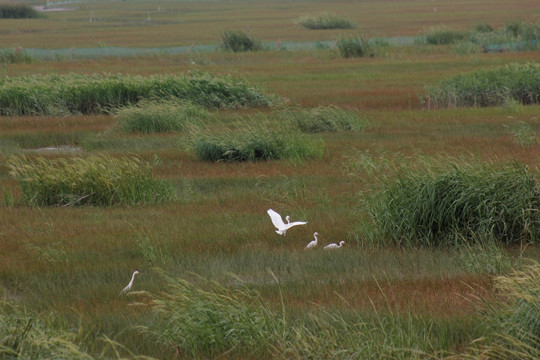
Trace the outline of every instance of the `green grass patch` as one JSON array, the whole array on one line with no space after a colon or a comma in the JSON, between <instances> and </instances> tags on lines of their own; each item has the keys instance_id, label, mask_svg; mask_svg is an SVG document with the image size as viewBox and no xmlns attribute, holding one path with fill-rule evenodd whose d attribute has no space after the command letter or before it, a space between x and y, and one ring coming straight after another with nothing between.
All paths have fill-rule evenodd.
<instances>
[{"instance_id":1,"label":"green grass patch","mask_svg":"<svg viewBox=\"0 0 540 360\"><path fill-rule=\"evenodd\" d=\"M305 158L322 157L323 151L323 140L313 138L287 127L278 127L274 129L251 121L243 121L234 129L221 126L218 130L210 131L201 128L193 131L190 136L193 150L199 160L208 161L251 161L285 159L301 160Z\"/></svg>"},{"instance_id":2,"label":"green grass patch","mask_svg":"<svg viewBox=\"0 0 540 360\"><path fill-rule=\"evenodd\" d=\"M354 130L360 130L364 129L368 126L368 122L366 118L356 110L347 110L331 105L331 106L311 108L312 109L292 108L288 108L280 112L279 117L283 122L289 122L292 126L297 128L303 132L309 133L332 132Z\"/></svg>"},{"instance_id":3,"label":"green grass patch","mask_svg":"<svg viewBox=\"0 0 540 360\"><path fill-rule=\"evenodd\" d=\"M221 34L220 48L225 51L238 52L255 51L262 50L263 48L261 41L256 39L250 34L243 31L226 31Z\"/></svg>"},{"instance_id":4,"label":"green grass patch","mask_svg":"<svg viewBox=\"0 0 540 360\"><path fill-rule=\"evenodd\" d=\"M67 159L57 159L49 160L45 158L30 159L26 157L13 157L8 164L10 175L17 180L22 189L24 201L30 205L47 206L111 205L120 204L126 204L159 203L174 197L172 187L166 183L152 178L150 165L135 157L117 159L106 156L93 156L86 158L75 157Z\"/></svg>"},{"instance_id":5,"label":"green grass patch","mask_svg":"<svg viewBox=\"0 0 540 360\"><path fill-rule=\"evenodd\" d=\"M326 12L324 12L318 15L304 15L297 19L297 23L307 29L317 30L332 29L352 29L358 27L355 23L341 16Z\"/></svg>"},{"instance_id":6,"label":"green grass patch","mask_svg":"<svg viewBox=\"0 0 540 360\"><path fill-rule=\"evenodd\" d=\"M0 115L42 115L107 113L113 109L136 103L141 99L174 98L189 101L207 108L240 108L252 106L270 106L278 99L264 94L257 88L244 81L227 76L219 77L207 73L193 72L188 75L155 75L146 77L120 74L101 74L83 75L79 74L57 75L35 75L16 77L7 77L0 79Z\"/></svg>"},{"instance_id":7,"label":"green grass patch","mask_svg":"<svg viewBox=\"0 0 540 360\"><path fill-rule=\"evenodd\" d=\"M522 104L536 104L540 102L540 65L534 62L523 64L514 63L499 68L479 71L458 75L443 81L440 85L427 89L425 95L429 102L429 107L460 106L490 106L503 105L509 100L515 100Z\"/></svg>"},{"instance_id":8,"label":"green grass patch","mask_svg":"<svg viewBox=\"0 0 540 360\"><path fill-rule=\"evenodd\" d=\"M352 36L338 39L336 43L336 46L340 55L345 58L358 57L374 57L376 53L374 45L365 37L361 36Z\"/></svg>"},{"instance_id":9,"label":"green grass patch","mask_svg":"<svg viewBox=\"0 0 540 360\"><path fill-rule=\"evenodd\" d=\"M480 164L464 165L456 164L445 170L427 171L418 169L410 171L403 170L394 177L384 183L384 187L367 199L366 208L382 240L399 245L418 246L459 245L464 242L472 243L486 241L495 241L508 244L515 244L537 242L540 234L540 214L537 210L540 205L540 191L537 174L521 164L494 166Z\"/></svg>"},{"instance_id":10,"label":"green grass patch","mask_svg":"<svg viewBox=\"0 0 540 360\"><path fill-rule=\"evenodd\" d=\"M130 132L152 133L167 132L176 132L185 130L186 126L197 122L208 117L208 113L206 109L198 105L188 102L142 101L134 105L129 105L118 110L115 117L123 130Z\"/></svg>"}]
</instances>

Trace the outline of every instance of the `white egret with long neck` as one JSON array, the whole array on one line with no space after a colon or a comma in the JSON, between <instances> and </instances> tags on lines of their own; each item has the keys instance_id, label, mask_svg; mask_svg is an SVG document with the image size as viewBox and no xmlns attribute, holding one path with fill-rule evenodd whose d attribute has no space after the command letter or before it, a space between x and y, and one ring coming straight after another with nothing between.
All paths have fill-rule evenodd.
<instances>
[{"instance_id":1,"label":"white egret with long neck","mask_svg":"<svg viewBox=\"0 0 540 360\"><path fill-rule=\"evenodd\" d=\"M270 217L273 224L277 229L276 232L277 233L284 236L286 235L287 230L294 226L303 225L304 225L308 222L305 221L300 221L290 222L290 216L287 215L286 218L287 223L285 223L282 219L281 215L275 211L271 209L268 209L267 212Z\"/></svg>"},{"instance_id":2,"label":"white egret with long neck","mask_svg":"<svg viewBox=\"0 0 540 360\"><path fill-rule=\"evenodd\" d=\"M136 270L132 275L131 279L127 286L123 289L121 293L126 293L130 291L132 287L134 282L135 276L139 274L139 271Z\"/></svg>"},{"instance_id":3,"label":"white egret with long neck","mask_svg":"<svg viewBox=\"0 0 540 360\"><path fill-rule=\"evenodd\" d=\"M325 250L337 249L342 247L342 245L346 243L343 240L339 242L339 245L335 243L333 243L329 244L324 247Z\"/></svg>"},{"instance_id":4,"label":"white egret with long neck","mask_svg":"<svg viewBox=\"0 0 540 360\"><path fill-rule=\"evenodd\" d=\"M306 249L310 249L316 247L318 242L318 238L317 236L319 235L318 232L315 232L313 236L314 236L314 240L307 244L308 245L304 248Z\"/></svg>"}]
</instances>

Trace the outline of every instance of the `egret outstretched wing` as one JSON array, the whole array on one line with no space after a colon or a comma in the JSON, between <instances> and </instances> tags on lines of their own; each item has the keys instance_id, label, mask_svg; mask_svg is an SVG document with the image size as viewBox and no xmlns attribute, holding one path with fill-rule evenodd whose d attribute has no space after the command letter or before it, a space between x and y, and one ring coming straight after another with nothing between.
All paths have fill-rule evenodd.
<instances>
[{"instance_id":1,"label":"egret outstretched wing","mask_svg":"<svg viewBox=\"0 0 540 360\"><path fill-rule=\"evenodd\" d=\"M288 216L286 217L287 223L284 223L280 214L271 209L268 209L267 212L270 217L272 222L277 229L276 232L277 233L284 236L286 235L286 231L290 228L294 226L307 224L306 223L308 222L302 221L296 221L291 223L290 221L290 217Z\"/></svg>"}]
</instances>

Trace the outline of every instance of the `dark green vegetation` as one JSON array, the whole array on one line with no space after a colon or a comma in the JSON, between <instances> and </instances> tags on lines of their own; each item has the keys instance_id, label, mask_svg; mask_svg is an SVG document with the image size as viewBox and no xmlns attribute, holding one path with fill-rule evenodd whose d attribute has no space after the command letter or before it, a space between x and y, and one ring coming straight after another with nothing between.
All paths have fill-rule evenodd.
<instances>
[{"instance_id":1,"label":"dark green vegetation","mask_svg":"<svg viewBox=\"0 0 540 360\"><path fill-rule=\"evenodd\" d=\"M22 4L0 3L0 19L24 19L41 18L45 17L44 14L40 13L33 8L27 4Z\"/></svg>"},{"instance_id":2,"label":"dark green vegetation","mask_svg":"<svg viewBox=\"0 0 540 360\"><path fill-rule=\"evenodd\" d=\"M11 78L5 77L0 82L0 114L5 115L44 115L67 114L92 114L108 112L116 108L135 103L141 99L164 98L175 98L191 101L207 108L238 108L252 106L270 106L275 100L265 95L259 90L246 82L228 77L221 77L196 72L188 75L155 75L146 77L116 74L101 74L83 75L79 74L59 75L33 75Z\"/></svg>"},{"instance_id":3,"label":"dark green vegetation","mask_svg":"<svg viewBox=\"0 0 540 360\"><path fill-rule=\"evenodd\" d=\"M174 199L174 194L171 187L161 180L153 180L150 165L143 162L137 158L122 158L118 159L102 156L94 157L48 160L44 158L28 159L26 157L14 158L9 161L10 175L16 179L21 187L25 202L31 205L46 206L109 205L121 204L128 205L143 203L158 203L168 199Z\"/></svg>"},{"instance_id":4,"label":"dark green vegetation","mask_svg":"<svg viewBox=\"0 0 540 360\"><path fill-rule=\"evenodd\" d=\"M20 90L29 94L20 108L32 108L46 79L81 80L70 96L91 99L94 93L105 99L95 113L67 110L59 97L50 100L48 114L0 115L0 358L173 359L460 359L538 359L538 261L536 186L540 167L538 105L511 100L489 107L428 107L418 95L456 76L539 62L537 51L461 51L472 44L465 39L452 45L430 45L413 40L438 23L459 30L489 34L515 19L533 22L538 0L364 1L142 1L89 1L63 5L72 11L49 11L47 20L0 20L0 41L32 54L32 47L110 52L107 57L78 57L77 52L2 65L2 81L38 78L37 84L19 82ZM92 182L114 175L120 190L133 174L150 180L140 192L149 193L155 182L168 189L160 201L121 202L106 206L82 202L93 197L65 185L59 197L74 206L28 204L24 187L10 173L10 162L32 169L26 178L45 172L42 188L55 189L46 181L63 176L99 157ZM178 130L161 132L123 130L117 115L126 108L143 112L165 104L155 112L164 116L188 105L183 97L153 94L117 106L122 90L104 97L92 74L138 88L154 77L169 78L168 90L187 77L209 80L193 83L192 101L209 115L187 119ZM369 39L385 38L389 45L372 57L342 57L334 40L357 35L357 30L309 30L293 22L308 10L317 13L330 10L356 21ZM215 46L223 29L246 30L265 44L283 44L256 51L219 51ZM269 208L307 223L278 236L265 211ZM194 149L196 141L207 140L220 146L215 161L201 160ZM224 99L251 97L232 85L239 81L267 101L231 106ZM114 46L138 48L142 56L119 56ZM138 269L132 293L118 295ZM304 249L317 230L320 245L310 251ZM340 250L325 251L323 245L346 241ZM378 215L370 198L391 209ZM145 47L180 47L174 54L165 48L147 53ZM376 221L397 213L391 226ZM138 124L144 126L158 118L152 113ZM115 172L136 158L139 166ZM418 229L401 223L405 217ZM401 235L389 227L403 226ZM392 206L399 198L401 210Z\"/></svg>"},{"instance_id":5,"label":"dark green vegetation","mask_svg":"<svg viewBox=\"0 0 540 360\"><path fill-rule=\"evenodd\" d=\"M357 27L355 23L341 16L334 14L325 12L318 15L305 15L300 18L296 21L306 29L316 30L339 29L353 29Z\"/></svg>"},{"instance_id":6,"label":"dark green vegetation","mask_svg":"<svg viewBox=\"0 0 540 360\"><path fill-rule=\"evenodd\" d=\"M198 159L205 161L245 161L291 159L301 160L306 158L321 157L323 153L323 143L321 139L316 139L305 136L293 128L281 127L275 128L254 124L248 120L240 123L236 129L232 131L223 126L218 132L207 132L203 129L194 129L191 135L194 151Z\"/></svg>"},{"instance_id":7,"label":"dark green vegetation","mask_svg":"<svg viewBox=\"0 0 540 360\"><path fill-rule=\"evenodd\" d=\"M525 64L509 64L503 67L458 75L443 81L440 86L428 89L426 96L431 106L437 107L442 106L489 106L502 105L509 101L513 100L523 104L535 104L540 102L540 65L534 62Z\"/></svg>"},{"instance_id":8,"label":"dark green vegetation","mask_svg":"<svg viewBox=\"0 0 540 360\"><path fill-rule=\"evenodd\" d=\"M375 56L375 50L373 46L366 37L359 36L355 36L353 37L341 38L336 42L336 46L341 56L345 58L360 57L371 57Z\"/></svg>"},{"instance_id":9,"label":"dark green vegetation","mask_svg":"<svg viewBox=\"0 0 540 360\"><path fill-rule=\"evenodd\" d=\"M220 48L225 51L239 52L252 51L262 50L262 45L260 40L255 39L249 34L245 32L241 31L226 31L221 34L221 39Z\"/></svg>"},{"instance_id":10,"label":"dark green vegetation","mask_svg":"<svg viewBox=\"0 0 540 360\"><path fill-rule=\"evenodd\" d=\"M394 244L408 246L428 246L453 245L460 246L464 242L468 243L498 241L508 244L536 243L540 237L540 214L536 209L540 209L540 188L538 184L538 174L521 165L509 165L498 167L483 165L456 165L447 170L441 171L405 171L383 185L378 193L366 202L367 208L378 230L377 239L388 239Z\"/></svg>"},{"instance_id":11,"label":"dark green vegetation","mask_svg":"<svg viewBox=\"0 0 540 360\"><path fill-rule=\"evenodd\" d=\"M26 54L21 48L17 48L13 49L6 48L0 50L0 63L5 65L10 64L18 64L31 63L34 61L32 57Z\"/></svg>"}]
</instances>

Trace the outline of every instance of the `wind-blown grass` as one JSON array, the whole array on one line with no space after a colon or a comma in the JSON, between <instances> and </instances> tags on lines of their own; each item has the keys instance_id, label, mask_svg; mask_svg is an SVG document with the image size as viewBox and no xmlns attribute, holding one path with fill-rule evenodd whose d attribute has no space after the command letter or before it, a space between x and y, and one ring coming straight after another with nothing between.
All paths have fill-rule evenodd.
<instances>
[{"instance_id":1,"label":"wind-blown grass","mask_svg":"<svg viewBox=\"0 0 540 360\"><path fill-rule=\"evenodd\" d=\"M519 270L515 270L507 275L502 275L495 278L495 287L502 299L498 304L492 305L486 313L484 321L488 324L489 330L485 336L477 341L463 354L459 354L456 358L463 359L516 359L530 360L540 358L540 264L533 260L532 263Z\"/></svg>"},{"instance_id":2,"label":"wind-blown grass","mask_svg":"<svg viewBox=\"0 0 540 360\"><path fill-rule=\"evenodd\" d=\"M435 107L452 106L489 106L504 105L510 98L523 104L536 104L540 102L540 65L534 62L525 64L510 64L500 68L489 70L484 70L458 75L444 81L438 86L427 89L426 96L431 106Z\"/></svg>"},{"instance_id":3,"label":"wind-blown grass","mask_svg":"<svg viewBox=\"0 0 540 360\"><path fill-rule=\"evenodd\" d=\"M212 358L224 354L233 354L240 355L244 354L259 355L267 354L285 329L284 317L273 311L255 292L245 287L230 289L216 282L204 281L199 286L187 281L179 279L166 278L167 293L152 295L151 307L157 316L156 321L147 329L162 345L174 347L181 353L194 358L205 356Z\"/></svg>"},{"instance_id":4,"label":"wind-blown grass","mask_svg":"<svg viewBox=\"0 0 540 360\"><path fill-rule=\"evenodd\" d=\"M194 72L188 75L155 75L146 77L120 74L101 74L83 75L79 74L59 75L36 75L16 77L7 77L0 79L0 115L38 115L107 113L113 109L135 103L143 99L166 98L175 98L189 101L207 108L240 108L252 106L271 106L277 99L264 94L257 88L244 81L227 76L219 77L206 73Z\"/></svg>"},{"instance_id":5,"label":"wind-blown grass","mask_svg":"<svg viewBox=\"0 0 540 360\"><path fill-rule=\"evenodd\" d=\"M342 109L335 106L327 106L308 109L296 108L288 108L282 111L279 115L280 119L285 122L290 122L292 126L297 127L300 131L308 133L331 132L353 130L363 130L368 124L367 119L357 111Z\"/></svg>"},{"instance_id":6,"label":"wind-blown grass","mask_svg":"<svg viewBox=\"0 0 540 360\"><path fill-rule=\"evenodd\" d=\"M381 238L392 243L409 246L458 245L463 241L476 242L483 240L494 240L508 244L518 244L524 242L537 242L540 235L540 192L537 175L526 166L517 164L496 167L479 164L471 165L456 165L444 171L404 171L385 183L384 187L366 201L367 210Z\"/></svg>"},{"instance_id":7,"label":"wind-blown grass","mask_svg":"<svg viewBox=\"0 0 540 360\"><path fill-rule=\"evenodd\" d=\"M32 205L56 206L101 205L152 203L158 203L174 197L172 187L166 183L152 178L150 165L135 157L117 159L105 156L92 156L88 158L51 159L41 158L31 159L24 157L13 157L9 162L10 175L16 179L21 187L25 202Z\"/></svg>"},{"instance_id":8,"label":"wind-blown grass","mask_svg":"<svg viewBox=\"0 0 540 360\"><path fill-rule=\"evenodd\" d=\"M244 121L236 130L223 127L218 131L209 132L202 129L193 130L190 136L193 149L198 159L206 161L247 161L289 159L297 160L314 157L321 157L323 153L323 145L322 140L309 137L295 130L286 127L273 129L252 122Z\"/></svg>"},{"instance_id":9,"label":"wind-blown grass","mask_svg":"<svg viewBox=\"0 0 540 360\"><path fill-rule=\"evenodd\" d=\"M208 112L203 107L187 102L176 102L142 101L134 105L126 106L117 111L115 117L124 131L150 133L183 131L188 124L192 124L208 117Z\"/></svg>"}]
</instances>

